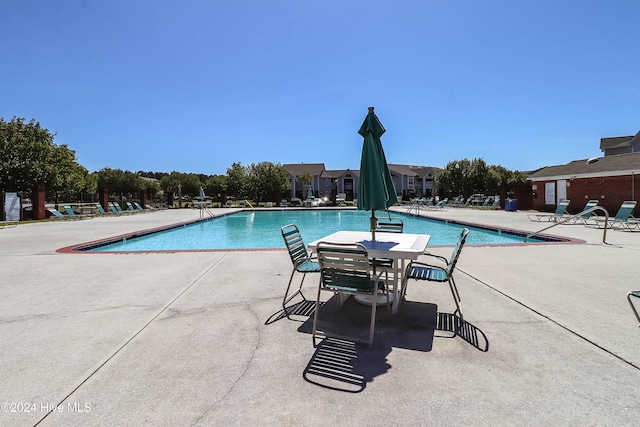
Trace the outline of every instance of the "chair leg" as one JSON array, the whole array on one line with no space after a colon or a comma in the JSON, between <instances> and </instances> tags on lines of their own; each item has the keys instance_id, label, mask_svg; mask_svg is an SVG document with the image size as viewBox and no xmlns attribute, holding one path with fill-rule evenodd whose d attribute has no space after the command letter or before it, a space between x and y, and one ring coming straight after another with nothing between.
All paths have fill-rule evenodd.
<instances>
[{"instance_id":1,"label":"chair leg","mask_svg":"<svg viewBox=\"0 0 640 427\"><path fill-rule=\"evenodd\" d=\"M313 324L312 329L312 336L313 346L316 347L316 342L315 342L317 330L317 323L319 311L320 304L321 284L321 278L320 281L318 285L318 291L315 305L314 316Z\"/></svg>"},{"instance_id":2,"label":"chair leg","mask_svg":"<svg viewBox=\"0 0 640 427\"><path fill-rule=\"evenodd\" d=\"M283 300L282 304L283 310L286 316L290 319L289 313L286 304L299 294L302 296L303 300L306 300L301 290L303 285L304 280L306 276L306 273L304 273L298 289L290 295L289 294L293 278L296 272L295 268L291 274L289 281Z\"/></svg>"},{"instance_id":3,"label":"chair leg","mask_svg":"<svg viewBox=\"0 0 640 427\"><path fill-rule=\"evenodd\" d=\"M633 296L639 298L638 295L633 293L634 292L629 292L627 295L627 299L629 303L638 322L640 322L640 315L639 315L637 310L632 302L631 297Z\"/></svg>"},{"instance_id":4,"label":"chair leg","mask_svg":"<svg viewBox=\"0 0 640 427\"><path fill-rule=\"evenodd\" d=\"M373 345L374 334L375 326L377 303L376 304L377 296L378 293L376 289L376 291L373 295L374 299L372 305L372 310L370 325L369 340L368 344L371 348Z\"/></svg>"},{"instance_id":5,"label":"chair leg","mask_svg":"<svg viewBox=\"0 0 640 427\"><path fill-rule=\"evenodd\" d=\"M455 284L455 282L452 276L449 276L448 279L449 284L455 304L457 308L456 310L459 314L460 319L463 320L463 315L461 306L462 304L459 293ZM454 314L455 316L455 311Z\"/></svg>"}]
</instances>

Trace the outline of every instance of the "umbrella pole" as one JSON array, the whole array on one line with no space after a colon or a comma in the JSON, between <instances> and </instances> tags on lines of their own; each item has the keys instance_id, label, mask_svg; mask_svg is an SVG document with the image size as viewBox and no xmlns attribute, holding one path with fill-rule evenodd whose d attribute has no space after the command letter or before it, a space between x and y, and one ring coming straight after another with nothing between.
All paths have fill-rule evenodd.
<instances>
[{"instance_id":1,"label":"umbrella pole","mask_svg":"<svg viewBox=\"0 0 640 427\"><path fill-rule=\"evenodd\" d=\"M372 233L372 240L375 240L375 231L377 227L377 219L375 216L375 212L373 209L372 212L370 220L370 229Z\"/></svg>"}]
</instances>

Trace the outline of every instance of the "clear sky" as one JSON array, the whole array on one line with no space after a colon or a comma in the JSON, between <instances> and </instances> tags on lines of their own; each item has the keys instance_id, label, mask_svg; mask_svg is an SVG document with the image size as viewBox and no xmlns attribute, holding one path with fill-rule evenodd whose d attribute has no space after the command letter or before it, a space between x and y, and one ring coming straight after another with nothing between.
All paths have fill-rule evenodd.
<instances>
[{"instance_id":1,"label":"clear sky","mask_svg":"<svg viewBox=\"0 0 640 427\"><path fill-rule=\"evenodd\" d=\"M443 167L451 160L479 157L514 170L528 170L601 155L599 138L636 134L640 129L640 62L637 23L640 0L323 0L271 0L267 1L171 0L8 0L2 6L0 77L0 117L35 119L56 135L55 142L75 150L79 162L92 172L105 167L136 171L224 174L233 162L324 163L327 169L358 169L362 142L357 132L371 105L388 132L382 138L388 162Z\"/></svg>"}]
</instances>

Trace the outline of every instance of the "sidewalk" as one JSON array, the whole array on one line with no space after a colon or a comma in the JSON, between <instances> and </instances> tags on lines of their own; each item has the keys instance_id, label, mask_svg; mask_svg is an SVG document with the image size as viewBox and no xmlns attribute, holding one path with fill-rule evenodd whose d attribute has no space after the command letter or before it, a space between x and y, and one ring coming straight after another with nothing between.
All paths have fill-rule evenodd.
<instances>
[{"instance_id":1,"label":"sidewalk","mask_svg":"<svg viewBox=\"0 0 640 427\"><path fill-rule=\"evenodd\" d=\"M603 231L578 225L561 225L548 232L583 240L587 243L464 248L455 277L464 303L465 330L453 337L449 323L454 307L447 287L411 283L399 317L390 317L381 309L373 348L330 340L316 349L312 345L309 316L282 317L278 309L292 268L287 251L252 251L122 254L62 254L55 251L65 246L198 218L198 211L185 209L82 221L47 222L0 229L0 337L0 373L2 377L0 425L82 426L125 425L179 426L188 425L431 425L518 426L635 425L640 417L637 394L640 377L640 329L625 299L627 291L640 288L637 280L640 233L607 231L607 244L602 243ZM428 212L435 217L537 232L547 224L530 222L524 212L450 209L444 212ZM305 280L305 296L314 299L317 276ZM440 247L432 251L449 256L451 247ZM329 300L322 313L329 313L336 308ZM333 378L320 374L331 366Z\"/></svg>"}]
</instances>

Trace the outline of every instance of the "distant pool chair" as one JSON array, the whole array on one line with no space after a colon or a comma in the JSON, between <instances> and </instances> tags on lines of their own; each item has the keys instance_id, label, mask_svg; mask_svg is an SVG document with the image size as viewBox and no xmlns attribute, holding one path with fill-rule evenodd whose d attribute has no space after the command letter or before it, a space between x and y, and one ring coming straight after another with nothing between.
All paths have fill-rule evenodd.
<instances>
[{"instance_id":1,"label":"distant pool chair","mask_svg":"<svg viewBox=\"0 0 640 427\"><path fill-rule=\"evenodd\" d=\"M366 342L372 348L374 338L377 302L378 295L386 296L387 309L390 309L388 278L385 268L375 274L366 249L361 243L341 243L319 242L317 246L318 261L320 265L320 281L318 287L312 331L314 346L316 345L316 338L324 338L331 337ZM372 297L370 322L368 340L359 338L318 331L318 321L320 305L320 297L322 291L332 292L337 298L338 304L342 305L348 297L362 295ZM386 281L380 280L384 273Z\"/></svg>"},{"instance_id":2,"label":"distant pool chair","mask_svg":"<svg viewBox=\"0 0 640 427\"><path fill-rule=\"evenodd\" d=\"M544 222L555 222L559 220L567 217L566 214L567 209L570 203L570 200L560 200L555 211L555 212L551 214L545 213L528 215L529 220L533 221Z\"/></svg>"},{"instance_id":3,"label":"distant pool chair","mask_svg":"<svg viewBox=\"0 0 640 427\"><path fill-rule=\"evenodd\" d=\"M295 224L290 224L282 227L281 232L293 265L293 269L283 298L282 305L285 315L289 318L289 309L286 304L299 294L305 302L306 300L302 291L302 287L307 273L320 273L320 268L316 257L310 257L299 230ZM302 278L297 290L291 293L290 292L293 278L296 272L302 273Z\"/></svg>"},{"instance_id":4,"label":"distant pool chair","mask_svg":"<svg viewBox=\"0 0 640 427\"><path fill-rule=\"evenodd\" d=\"M632 301L632 297L636 298L640 298L640 291L630 291L627 295L627 299L635 316L639 323L640 323L640 316L637 310Z\"/></svg>"},{"instance_id":5,"label":"distant pool chair","mask_svg":"<svg viewBox=\"0 0 640 427\"><path fill-rule=\"evenodd\" d=\"M461 232L459 238L452 254L449 260L444 257L427 253L424 255L436 258L445 264L444 266L437 266L418 261L414 261L410 262L406 269L402 282L400 297L400 302L405 295L409 279L443 283L448 282L456 307L456 311L453 314L457 312L461 320L463 320L462 305L461 299L453 276L454 270L467 237L469 233L469 229L465 228Z\"/></svg>"}]
</instances>

